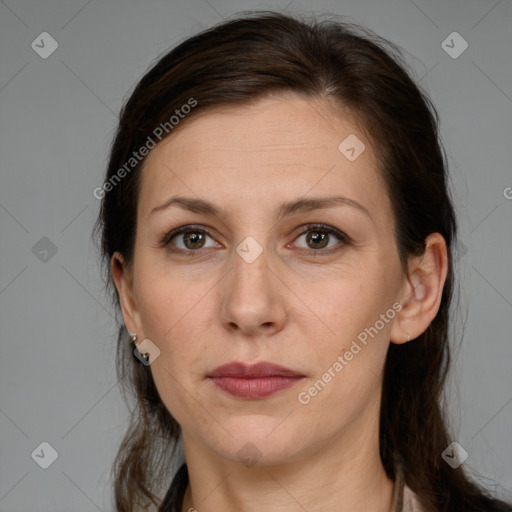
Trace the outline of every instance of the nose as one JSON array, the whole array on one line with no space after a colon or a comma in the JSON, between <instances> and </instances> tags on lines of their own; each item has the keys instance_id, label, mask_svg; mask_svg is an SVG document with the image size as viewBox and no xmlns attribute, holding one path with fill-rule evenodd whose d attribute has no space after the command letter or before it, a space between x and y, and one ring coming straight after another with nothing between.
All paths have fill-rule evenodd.
<instances>
[{"instance_id":1,"label":"nose","mask_svg":"<svg viewBox=\"0 0 512 512\"><path fill-rule=\"evenodd\" d=\"M224 327L232 332L238 331L248 336L268 336L276 333L283 329L287 316L287 311L285 303L287 289L276 273L269 265L268 251L264 249L255 260L250 263L237 253L233 252L233 267L221 284L221 320Z\"/></svg>"}]
</instances>

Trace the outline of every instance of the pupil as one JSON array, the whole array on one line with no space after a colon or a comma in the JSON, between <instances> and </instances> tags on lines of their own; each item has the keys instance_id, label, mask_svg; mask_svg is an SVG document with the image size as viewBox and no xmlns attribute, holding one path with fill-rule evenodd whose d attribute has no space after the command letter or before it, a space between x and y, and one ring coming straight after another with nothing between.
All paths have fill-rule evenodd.
<instances>
[{"instance_id":1,"label":"pupil","mask_svg":"<svg viewBox=\"0 0 512 512\"><path fill-rule=\"evenodd\" d=\"M325 247L326 243L321 243L327 240L327 235L326 233L312 232L312 235L310 236L308 241L312 240L314 244L321 244L320 247Z\"/></svg>"},{"instance_id":2,"label":"pupil","mask_svg":"<svg viewBox=\"0 0 512 512\"><path fill-rule=\"evenodd\" d=\"M187 242L189 242L194 246L196 246L194 245L203 241L203 235L195 232L190 232L185 234L186 245L188 245ZM193 247L196 248L198 247Z\"/></svg>"}]
</instances>

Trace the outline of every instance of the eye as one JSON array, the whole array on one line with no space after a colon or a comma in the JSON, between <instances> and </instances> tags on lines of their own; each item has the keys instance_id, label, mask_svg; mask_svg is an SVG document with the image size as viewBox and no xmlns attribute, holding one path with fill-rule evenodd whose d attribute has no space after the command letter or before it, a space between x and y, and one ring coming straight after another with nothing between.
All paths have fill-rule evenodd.
<instances>
[{"instance_id":1,"label":"eye","mask_svg":"<svg viewBox=\"0 0 512 512\"><path fill-rule=\"evenodd\" d=\"M212 238L208 231L202 227L190 225L186 225L176 229L164 235L164 237L159 241L159 246L163 247L170 246L170 250L177 250L177 252L184 252L188 254L195 252L200 249L207 248L206 244L206 238ZM178 241L175 243L171 243L174 239ZM214 245L210 245L209 247L216 246Z\"/></svg>"},{"instance_id":2,"label":"eye","mask_svg":"<svg viewBox=\"0 0 512 512\"><path fill-rule=\"evenodd\" d=\"M192 255L202 249L218 246L216 242L208 247L206 243L207 238L214 240L208 230L200 226L190 225L186 225L175 229L163 236L159 242L159 247L167 247L172 251L187 255ZM321 224L309 224L299 235L296 240L304 236L306 241L307 247L298 247L310 254L318 254L321 252L330 253L341 246L349 244L351 240L345 233L333 227ZM333 237L341 243L329 245ZM176 238L176 242L172 241Z\"/></svg>"},{"instance_id":3,"label":"eye","mask_svg":"<svg viewBox=\"0 0 512 512\"><path fill-rule=\"evenodd\" d=\"M302 247L309 253L318 253L324 250L327 252L332 252L329 250L341 244L328 245L333 237L344 245L348 244L350 240L346 234L335 228L321 224L310 224L305 231L302 232L297 239L298 240L305 235L306 248Z\"/></svg>"}]
</instances>

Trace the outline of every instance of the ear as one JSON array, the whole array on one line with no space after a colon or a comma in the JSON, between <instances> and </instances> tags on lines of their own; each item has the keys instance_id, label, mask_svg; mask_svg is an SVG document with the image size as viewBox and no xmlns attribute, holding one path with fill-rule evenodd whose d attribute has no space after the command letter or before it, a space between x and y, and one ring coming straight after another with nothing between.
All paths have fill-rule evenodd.
<instances>
[{"instance_id":1,"label":"ear","mask_svg":"<svg viewBox=\"0 0 512 512\"><path fill-rule=\"evenodd\" d=\"M409 264L409 272L404 281L401 293L402 299L400 303L403 307L397 315L391 331L391 343L401 344L414 339L421 335L428 327L437 314L441 302L442 294L448 270L448 259L446 242L440 233L433 233L427 237L425 251L422 255L411 260Z\"/></svg>"},{"instance_id":2,"label":"ear","mask_svg":"<svg viewBox=\"0 0 512 512\"><path fill-rule=\"evenodd\" d=\"M111 274L120 300L121 308L125 324L128 332L137 334L143 336L140 316L138 311L134 294L133 281L133 271L132 267L127 265L122 254L116 251L111 258Z\"/></svg>"}]
</instances>

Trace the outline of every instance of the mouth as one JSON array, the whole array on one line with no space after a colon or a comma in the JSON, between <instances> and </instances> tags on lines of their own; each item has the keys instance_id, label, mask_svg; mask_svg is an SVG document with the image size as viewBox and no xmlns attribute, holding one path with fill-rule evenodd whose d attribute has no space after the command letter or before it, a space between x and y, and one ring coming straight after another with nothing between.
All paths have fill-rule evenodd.
<instances>
[{"instance_id":1,"label":"mouth","mask_svg":"<svg viewBox=\"0 0 512 512\"><path fill-rule=\"evenodd\" d=\"M246 399L260 399L268 397L278 392L289 388L301 381L305 376L299 373L279 365L267 362L262 362L252 365L248 365L238 362L234 362L219 367L209 374L208 377L217 388L233 396Z\"/></svg>"}]
</instances>

